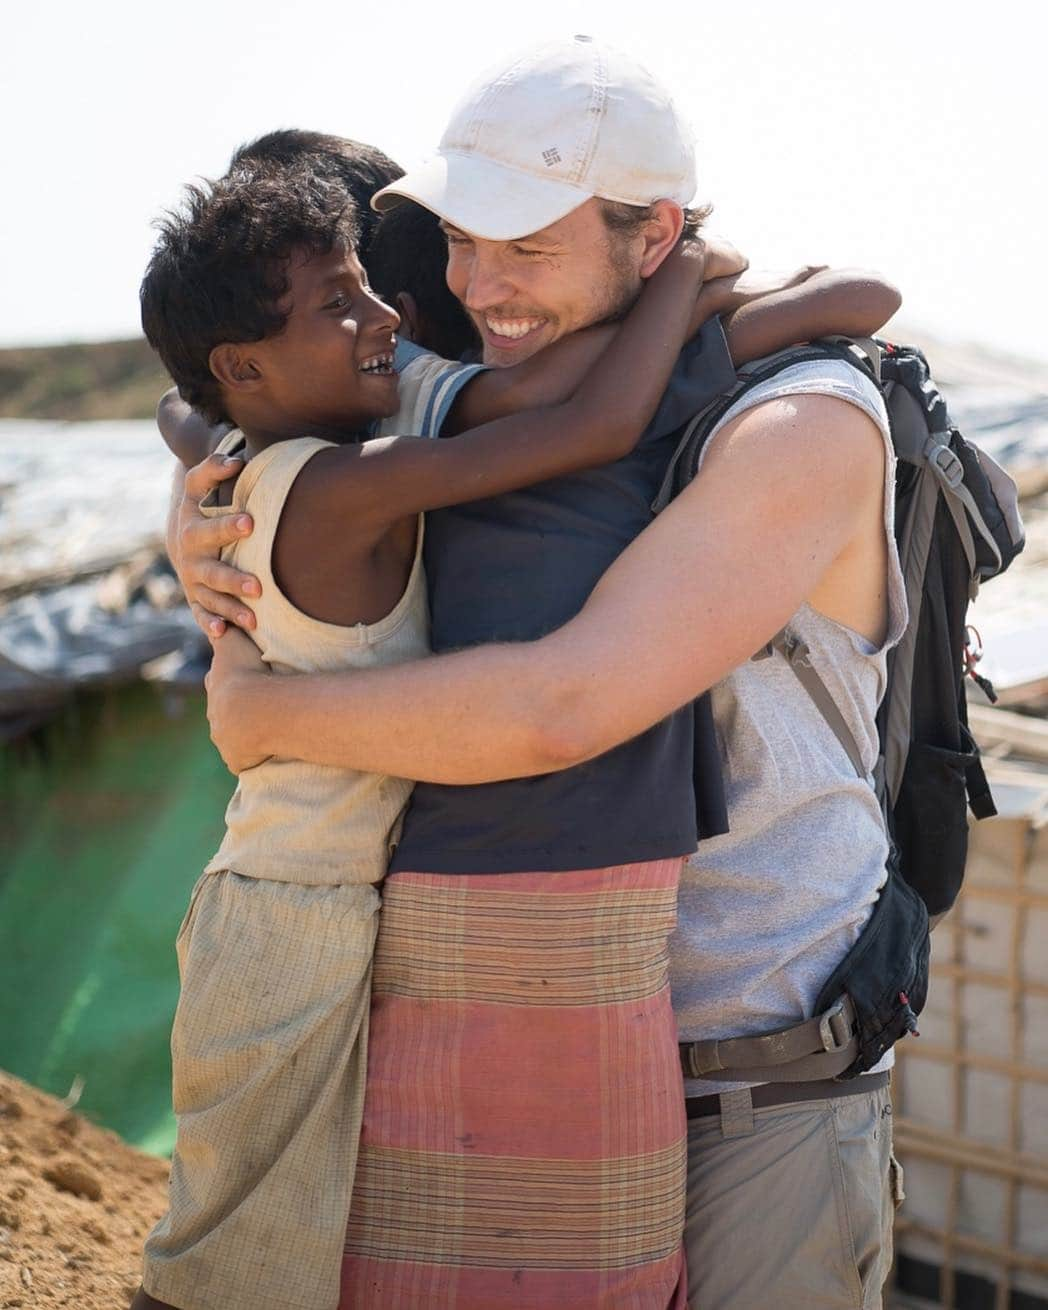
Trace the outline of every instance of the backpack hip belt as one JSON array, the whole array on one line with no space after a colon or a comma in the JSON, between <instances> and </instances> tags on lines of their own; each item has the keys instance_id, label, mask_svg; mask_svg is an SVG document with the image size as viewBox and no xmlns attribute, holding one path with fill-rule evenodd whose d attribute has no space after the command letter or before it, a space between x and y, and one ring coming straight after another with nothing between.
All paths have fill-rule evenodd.
<instances>
[{"instance_id":1,"label":"backpack hip belt","mask_svg":"<svg viewBox=\"0 0 1048 1310\"><path fill-rule=\"evenodd\" d=\"M746 1082L804 1082L836 1078L855 1062L859 1050L855 1009L850 998L844 994L828 1010L801 1023L757 1036L681 1043L679 1048L683 1074L688 1078Z\"/></svg>"}]
</instances>

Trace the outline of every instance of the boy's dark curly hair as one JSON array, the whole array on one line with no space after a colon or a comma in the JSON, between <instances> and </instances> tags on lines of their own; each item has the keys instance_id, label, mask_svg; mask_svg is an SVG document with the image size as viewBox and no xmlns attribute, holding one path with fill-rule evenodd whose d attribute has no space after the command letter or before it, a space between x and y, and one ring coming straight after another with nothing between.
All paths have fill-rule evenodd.
<instances>
[{"instance_id":1,"label":"boy's dark curly hair","mask_svg":"<svg viewBox=\"0 0 1048 1310\"><path fill-rule=\"evenodd\" d=\"M412 201L404 200L383 214L374 236L367 262L368 276L377 293L391 305L399 292L410 292L432 333L424 345L446 358L455 359L478 344L476 334L464 309L448 288L445 277L447 262L447 241L439 226L437 215Z\"/></svg>"},{"instance_id":2,"label":"boy's dark curly hair","mask_svg":"<svg viewBox=\"0 0 1048 1310\"><path fill-rule=\"evenodd\" d=\"M249 176L258 171L289 166L304 165L319 176L343 184L357 207L359 228L358 251L365 261L380 216L369 207L374 193L403 176L404 170L377 147L344 138L310 130L288 128L273 131L240 146L231 157L228 173Z\"/></svg>"},{"instance_id":3,"label":"boy's dark curly hair","mask_svg":"<svg viewBox=\"0 0 1048 1310\"><path fill-rule=\"evenodd\" d=\"M221 388L209 368L209 353L220 343L257 341L280 333L288 320L279 303L289 290L288 264L292 254L322 255L356 246L358 214L344 184L318 175L310 165L281 167L273 172L233 173L218 181L187 186L182 207L168 213L156 223L160 234L140 289L143 331L175 382L181 396L213 422L229 421Z\"/></svg>"}]
</instances>

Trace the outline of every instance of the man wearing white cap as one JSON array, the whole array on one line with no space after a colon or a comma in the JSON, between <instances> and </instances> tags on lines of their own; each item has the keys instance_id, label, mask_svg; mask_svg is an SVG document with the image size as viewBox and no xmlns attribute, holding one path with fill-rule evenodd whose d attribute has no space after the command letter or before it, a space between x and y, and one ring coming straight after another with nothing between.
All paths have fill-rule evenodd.
<instances>
[{"instance_id":1,"label":"man wearing white cap","mask_svg":"<svg viewBox=\"0 0 1048 1310\"><path fill-rule=\"evenodd\" d=\"M665 1040L664 976L679 862L706 836L683 890L675 978L681 1038L690 1041L764 1031L801 1018L871 911L883 879L886 842L875 799L774 660L750 666L747 658L790 620L850 695L856 731L869 754L884 655L905 617L890 526L891 449L880 394L832 363L780 378L725 417L701 474L654 524L651 506L682 427L733 375L717 323L686 348L658 415L632 455L607 468L428 517L426 545L435 650L474 649L354 678L261 678L240 646L219 642L211 703L215 735L234 768L273 754L420 778L387 884L375 984L367 1112L345 1264L343 1306L670 1307L684 1304L678 1259L681 1161L676 1045ZM632 60L579 37L533 50L473 87L455 111L436 157L375 197L379 210L407 196L440 214L449 240L448 281L478 327L487 364L513 364L580 328L620 314L696 216L684 211L695 191L693 150L668 95ZM829 1089L818 1079L787 1094L690 1081L687 1240L690 1292L701 1310L877 1306L888 1260L890 1124L884 1074L860 1088ZM714 734L707 717L682 707L713 686ZM792 753L786 786L777 772L785 751Z\"/></svg>"}]
</instances>

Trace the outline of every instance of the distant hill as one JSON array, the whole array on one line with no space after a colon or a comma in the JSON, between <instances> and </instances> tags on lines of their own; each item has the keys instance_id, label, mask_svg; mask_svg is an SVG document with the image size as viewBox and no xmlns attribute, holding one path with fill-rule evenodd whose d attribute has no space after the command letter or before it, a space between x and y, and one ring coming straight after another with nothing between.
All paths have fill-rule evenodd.
<instances>
[{"instance_id":1,"label":"distant hill","mask_svg":"<svg viewBox=\"0 0 1048 1310\"><path fill-rule=\"evenodd\" d=\"M0 349L0 417L81 420L151 418L160 395L172 383L144 338L128 340L55 346Z\"/></svg>"},{"instance_id":2,"label":"distant hill","mask_svg":"<svg viewBox=\"0 0 1048 1310\"><path fill-rule=\"evenodd\" d=\"M0 349L0 418L30 418L78 420L152 418L158 397L172 384L144 338L108 342ZM918 329L891 324L885 334L891 339L920 342L928 353L937 379L946 386L956 383L1022 386L1040 394L1048 394L1048 367L1042 362L1023 360L974 345L943 342Z\"/></svg>"}]
</instances>

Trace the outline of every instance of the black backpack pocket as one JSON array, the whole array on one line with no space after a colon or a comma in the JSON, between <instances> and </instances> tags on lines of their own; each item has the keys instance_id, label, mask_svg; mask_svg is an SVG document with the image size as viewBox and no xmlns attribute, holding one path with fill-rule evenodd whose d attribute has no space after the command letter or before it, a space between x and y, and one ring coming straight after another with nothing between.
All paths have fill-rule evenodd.
<instances>
[{"instance_id":1,"label":"black backpack pocket","mask_svg":"<svg viewBox=\"0 0 1048 1310\"><path fill-rule=\"evenodd\" d=\"M979 753L967 729L961 724L962 748L954 751L916 741L911 744L901 787L893 816L893 836L902 855L900 869L904 878L922 897L930 914L937 915L949 909L957 896L964 872L968 842L968 781L970 772L978 766Z\"/></svg>"},{"instance_id":2,"label":"black backpack pocket","mask_svg":"<svg viewBox=\"0 0 1048 1310\"><path fill-rule=\"evenodd\" d=\"M930 945L928 911L919 894L900 876L893 853L887 880L872 914L858 940L828 980L815 1003L815 1014L824 1013L847 993L856 1011L858 1058L838 1077L845 1080L872 1068L899 1038L916 1030L916 1016L924 1006L927 994Z\"/></svg>"}]
</instances>

